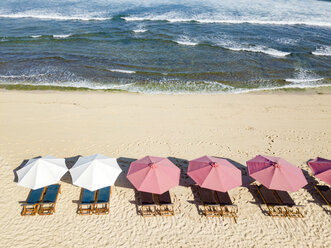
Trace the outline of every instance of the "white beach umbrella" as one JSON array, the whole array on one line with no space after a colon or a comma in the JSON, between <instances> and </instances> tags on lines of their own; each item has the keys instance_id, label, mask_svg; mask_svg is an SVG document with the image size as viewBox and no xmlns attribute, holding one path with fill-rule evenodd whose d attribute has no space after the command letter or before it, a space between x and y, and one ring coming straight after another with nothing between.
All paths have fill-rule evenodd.
<instances>
[{"instance_id":1,"label":"white beach umbrella","mask_svg":"<svg viewBox=\"0 0 331 248\"><path fill-rule=\"evenodd\" d=\"M57 183L61 178L68 170L65 164L65 160L60 158L56 158L52 156L48 155L43 157L34 159L30 159L24 167L16 171L18 178L18 183L19 185L33 189L36 189Z\"/></svg>"},{"instance_id":2,"label":"white beach umbrella","mask_svg":"<svg viewBox=\"0 0 331 248\"><path fill-rule=\"evenodd\" d=\"M72 168L69 170L72 178L73 184L89 190L94 191L104 187L114 185L114 183L117 178L122 171L118 164L116 159L99 154L95 154L90 156L80 157Z\"/></svg>"}]
</instances>

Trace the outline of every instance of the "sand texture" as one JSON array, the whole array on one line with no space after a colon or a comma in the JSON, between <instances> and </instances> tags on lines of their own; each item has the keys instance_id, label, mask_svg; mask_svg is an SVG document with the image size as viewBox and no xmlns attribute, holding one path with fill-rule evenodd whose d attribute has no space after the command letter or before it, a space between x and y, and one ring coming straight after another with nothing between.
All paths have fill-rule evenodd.
<instances>
[{"instance_id":1,"label":"sand texture","mask_svg":"<svg viewBox=\"0 0 331 248\"><path fill-rule=\"evenodd\" d=\"M195 95L150 95L119 93L89 92L26 92L1 90L0 95L0 213L0 247L281 247L331 247L331 216L312 186L316 182L305 162L317 156L331 159L331 94L299 94ZM170 191L174 199L176 212L174 217L143 218L137 214L135 193L123 173L118 179L111 195L110 214L105 216L78 216L76 212L81 192L81 188L71 185L71 177L66 174L61 182L63 191L58 200L55 215L48 216L20 217L21 203L26 200L29 189L16 185L13 171L28 159L49 154L66 158L69 168L76 160L78 155L89 155L99 153L117 158L125 174L132 160L148 155L168 157L182 169L180 185ZM273 218L264 214L259 205L260 201L252 185L253 181L247 174L245 162L257 154L274 155L282 157L303 169L309 185L297 192L290 193L296 203L303 206L304 219ZM229 192L233 201L238 207L238 224L234 223L231 219L207 218L199 214L199 205L191 186L193 182L185 175L188 160L207 155L229 158L237 166L242 169L244 185Z\"/></svg>"}]
</instances>

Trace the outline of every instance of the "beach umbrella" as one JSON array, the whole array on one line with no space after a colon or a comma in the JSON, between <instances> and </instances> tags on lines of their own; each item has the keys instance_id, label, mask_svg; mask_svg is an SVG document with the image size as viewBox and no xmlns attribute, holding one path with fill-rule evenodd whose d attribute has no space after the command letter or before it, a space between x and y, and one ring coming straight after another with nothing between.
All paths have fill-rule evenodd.
<instances>
[{"instance_id":1,"label":"beach umbrella","mask_svg":"<svg viewBox=\"0 0 331 248\"><path fill-rule=\"evenodd\" d=\"M314 175L314 176L330 185L331 185L331 160L328 160L323 158L317 157L317 158L309 162L308 163L308 164Z\"/></svg>"},{"instance_id":2,"label":"beach umbrella","mask_svg":"<svg viewBox=\"0 0 331 248\"><path fill-rule=\"evenodd\" d=\"M89 190L94 191L105 187L114 185L115 182L119 175L122 171L118 164L116 159L99 154L95 154L95 155L80 157L74 165L69 171L71 175L73 184Z\"/></svg>"},{"instance_id":3,"label":"beach umbrella","mask_svg":"<svg viewBox=\"0 0 331 248\"><path fill-rule=\"evenodd\" d=\"M273 190L288 191L294 192L298 190L307 184L307 181L303 174L302 170L283 159L279 157L265 156L259 155L246 162L247 164L249 175L258 181L266 187Z\"/></svg>"},{"instance_id":4,"label":"beach umbrella","mask_svg":"<svg viewBox=\"0 0 331 248\"><path fill-rule=\"evenodd\" d=\"M236 167L227 160L226 159L211 157L213 156L202 156L202 157L189 161L188 171L187 173L200 187L223 192L226 192L238 186L242 185L241 170Z\"/></svg>"},{"instance_id":5,"label":"beach umbrella","mask_svg":"<svg viewBox=\"0 0 331 248\"><path fill-rule=\"evenodd\" d=\"M131 163L127 176L128 179L138 191L147 192L157 194L161 194L167 191L173 187L179 185L180 169L172 163L169 159L161 157L149 156L144 157Z\"/></svg>"},{"instance_id":6,"label":"beach umbrella","mask_svg":"<svg viewBox=\"0 0 331 248\"><path fill-rule=\"evenodd\" d=\"M30 159L24 167L16 171L18 178L18 183L19 185L33 189L37 189L53 184L57 183L61 178L68 170L65 164L65 160L60 158L56 158L52 156L48 155L40 158Z\"/></svg>"}]
</instances>

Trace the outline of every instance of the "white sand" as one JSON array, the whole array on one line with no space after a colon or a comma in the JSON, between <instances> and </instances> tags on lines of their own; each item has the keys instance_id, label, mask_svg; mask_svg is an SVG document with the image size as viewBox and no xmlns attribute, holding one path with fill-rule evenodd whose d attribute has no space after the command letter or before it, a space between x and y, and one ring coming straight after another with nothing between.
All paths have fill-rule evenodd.
<instances>
[{"instance_id":1,"label":"white sand","mask_svg":"<svg viewBox=\"0 0 331 248\"><path fill-rule=\"evenodd\" d=\"M0 221L0 247L331 247L331 219L320 205L321 201L311 185L291 194L296 203L303 205L304 219L280 219L263 215L250 190L248 178L244 177L245 185L229 192L239 211L238 223L234 224L232 220L217 218L207 218L199 215L195 204L190 203L194 198L190 187L179 186L170 191L175 198L176 215L172 217L143 218L136 213L134 191L123 176L117 182L111 197L110 214L105 216L77 216L76 211L81 189L68 183L71 178L65 177L62 183L62 190L54 216L21 217L20 201L26 200L29 190L15 184L13 171L25 160L37 156L51 155L64 158L98 153L119 158L122 169L128 169L130 158L135 159L148 155L163 156L179 158L179 163L185 166L186 161L206 154L229 158L245 166L245 161L259 154L281 156L305 170L309 181L313 180L306 161L317 156L331 158L331 95L303 94L217 95L213 96L205 95L150 95L91 92L22 92L1 90L0 95ZM189 179L182 178L182 184L189 183Z\"/></svg>"}]
</instances>

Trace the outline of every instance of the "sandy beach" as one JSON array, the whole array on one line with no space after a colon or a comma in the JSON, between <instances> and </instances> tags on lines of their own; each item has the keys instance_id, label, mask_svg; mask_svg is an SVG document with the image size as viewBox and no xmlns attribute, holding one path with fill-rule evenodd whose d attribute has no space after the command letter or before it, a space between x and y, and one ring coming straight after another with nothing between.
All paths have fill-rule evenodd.
<instances>
[{"instance_id":1,"label":"sandy beach","mask_svg":"<svg viewBox=\"0 0 331 248\"><path fill-rule=\"evenodd\" d=\"M0 186L1 190L0 213L1 228L0 233L1 247L331 247L331 219L312 185L318 181L313 178L306 162L318 156L331 159L331 98L330 89L321 89L319 95L314 90L296 93L264 92L256 94L192 95L155 95L128 93L115 93L92 91L72 92L50 91L14 91L0 90ZM134 190L122 173L112 190L110 214L103 216L80 216L76 214L81 189L70 183L70 176L66 175L61 182L62 190L56 208L56 213L51 216L22 217L20 213L22 208L20 203L26 200L29 190L16 184L13 171L25 160L39 156L51 155L67 159L68 167L73 164L78 155L88 155L99 153L116 158L125 173L132 161L147 155L168 157L182 169L180 185L171 190L175 205L175 217L143 218L137 214ZM290 194L298 205L303 205L304 219L273 218L263 214L258 204L260 201L252 185L253 181L247 176L246 161L259 154L281 156L302 169L310 185ZM229 219L209 218L199 215L195 199L190 186L192 183L185 173L188 161L203 155L209 155L231 159L243 171L243 185L228 192L238 208L238 224Z\"/></svg>"}]
</instances>

